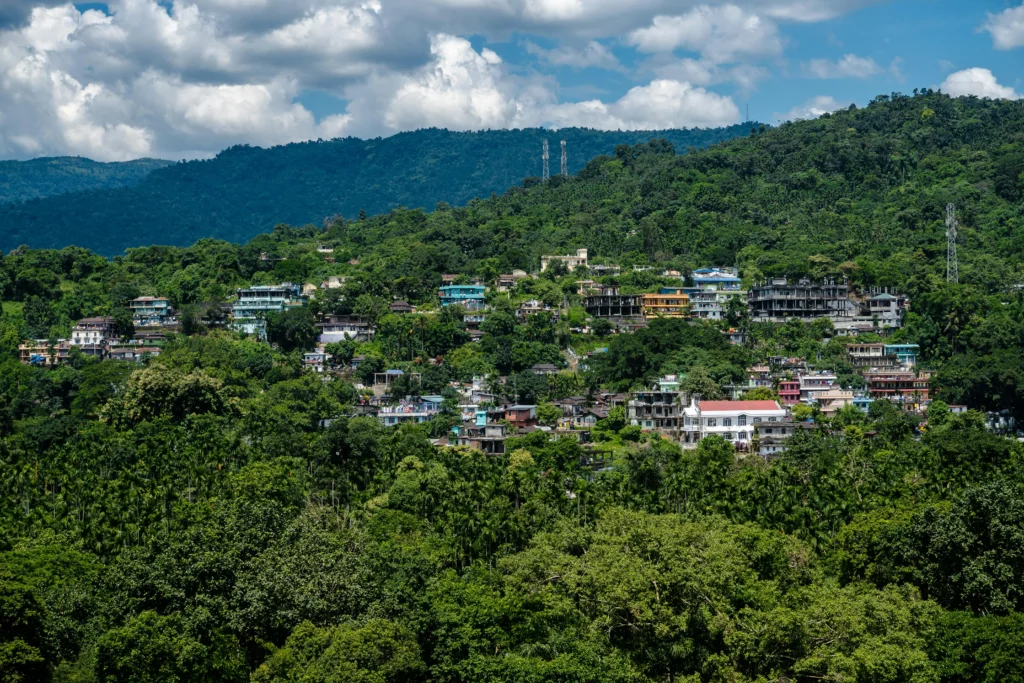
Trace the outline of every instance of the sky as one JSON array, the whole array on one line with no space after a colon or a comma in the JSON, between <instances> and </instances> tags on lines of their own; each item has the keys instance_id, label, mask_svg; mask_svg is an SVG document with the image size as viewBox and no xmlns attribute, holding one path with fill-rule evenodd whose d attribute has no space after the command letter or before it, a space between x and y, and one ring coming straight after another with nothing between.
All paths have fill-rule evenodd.
<instances>
[{"instance_id":1,"label":"sky","mask_svg":"<svg viewBox=\"0 0 1024 683\"><path fill-rule=\"evenodd\" d=\"M720 3L685 0L121 0L74 4L53 0L0 0L0 159L74 155L110 162L149 156L168 159L206 158L236 143L266 146L312 139L383 136L430 126L459 130L582 126L612 130L726 126L752 119L771 124L814 116L853 104L863 106L877 95L930 87L954 95L1015 99L1024 98L1024 5L1021 0L735 0Z\"/></svg>"}]
</instances>

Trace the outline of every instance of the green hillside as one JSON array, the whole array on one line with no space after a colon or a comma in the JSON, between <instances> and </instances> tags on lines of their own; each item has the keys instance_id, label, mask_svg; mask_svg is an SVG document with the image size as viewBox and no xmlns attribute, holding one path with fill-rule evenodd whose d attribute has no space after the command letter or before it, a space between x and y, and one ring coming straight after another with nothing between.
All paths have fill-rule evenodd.
<instances>
[{"instance_id":1,"label":"green hillside","mask_svg":"<svg viewBox=\"0 0 1024 683\"><path fill-rule=\"evenodd\" d=\"M681 156L664 140L616 148L568 178L527 182L495 197L434 210L404 209L318 226L279 227L242 245L208 238L186 247L146 246L109 259L80 248L15 249L0 259L0 680L52 683L104 682L617 683L964 683L1024 680L1024 444L987 428L985 410L1024 418L1024 295L1022 281L1022 111L1014 104L928 94L880 98L869 105ZM612 334L612 323L587 317L574 274L555 267L486 298L489 308L474 342L461 306L437 306L442 272L487 281L514 267L537 269L539 254L587 246L593 262L618 262L622 276L593 276L633 294L680 282L662 269L738 263L746 284L765 275L849 275L855 286L896 285L910 295L911 312L885 342L920 344L919 369L933 370L931 402L922 414L879 397L866 409L795 405L786 450L762 457L714 433L685 449L671 431L646 430L608 398L678 372L681 390L713 400L773 356L800 357L857 388L846 344L828 320L753 323L730 303L725 321L656 318L640 329ZM109 313L121 338L135 334L128 302L141 295L168 295L182 327L135 363L93 357L76 348L52 367L20 362L22 340L64 338L77 318ZM223 328L223 303L243 284L319 283L333 275L348 278L301 306L266 314L268 344ZM496 402L536 405L537 423L508 433L499 452L458 445L452 430L477 413L476 377ZM372 340L329 343L322 375L309 367L320 317L355 314L376 325ZM944 209L952 200L962 220L961 283L945 281ZM367 413L377 378L395 368L382 409L408 420L394 427ZM442 399L431 419L416 423L427 395ZM535 299L559 310L519 315L523 303ZM744 398L775 399L774 386L753 387ZM491 412L488 429L503 432L509 412ZM735 346L722 332L743 326L748 342ZM417 312L391 313L395 297L417 304ZM532 371L540 363L558 366L554 375Z\"/></svg>"},{"instance_id":2,"label":"green hillside","mask_svg":"<svg viewBox=\"0 0 1024 683\"><path fill-rule=\"evenodd\" d=\"M372 215L399 206L433 208L437 202L460 204L504 190L528 176L541 174L541 144L546 137L551 145L551 170L559 173L559 140L566 140L569 171L574 173L594 156L611 152L617 144L633 144L664 136L680 150L701 147L749 133L750 124L717 129L619 132L569 128L556 132L537 129L459 133L435 129L403 133L384 139L362 140L353 138L292 144L268 149L245 147L230 148L211 160L175 164L151 175L132 187L91 191L0 207L0 248L9 249L22 244L40 248L58 248L69 245L83 246L107 255L120 254L126 247L153 244L187 245L206 236L242 242L281 223L321 225L326 218L338 214L352 218L362 210Z\"/></svg>"},{"instance_id":3,"label":"green hillside","mask_svg":"<svg viewBox=\"0 0 1024 683\"><path fill-rule=\"evenodd\" d=\"M67 193L125 187L136 184L153 171L174 164L169 161L154 159L141 159L125 162L102 163L79 157L57 157L53 158L40 158L27 161L0 161L0 204L43 198Z\"/></svg>"}]
</instances>

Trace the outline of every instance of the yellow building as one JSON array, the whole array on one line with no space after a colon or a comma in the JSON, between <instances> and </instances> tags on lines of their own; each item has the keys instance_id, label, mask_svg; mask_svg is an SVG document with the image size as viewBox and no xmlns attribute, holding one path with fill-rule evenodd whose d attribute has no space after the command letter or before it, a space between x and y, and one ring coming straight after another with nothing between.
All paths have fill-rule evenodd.
<instances>
[{"instance_id":1,"label":"yellow building","mask_svg":"<svg viewBox=\"0 0 1024 683\"><path fill-rule=\"evenodd\" d=\"M670 293L651 293L642 295L642 303L644 316L649 319L659 317L688 317L689 299L687 295L681 291Z\"/></svg>"}]
</instances>

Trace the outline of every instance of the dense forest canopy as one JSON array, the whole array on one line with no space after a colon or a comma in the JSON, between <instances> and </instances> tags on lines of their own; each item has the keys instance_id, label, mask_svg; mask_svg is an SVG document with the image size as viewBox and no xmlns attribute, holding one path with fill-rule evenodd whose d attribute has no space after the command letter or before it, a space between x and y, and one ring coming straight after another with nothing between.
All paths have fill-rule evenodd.
<instances>
[{"instance_id":1,"label":"dense forest canopy","mask_svg":"<svg viewBox=\"0 0 1024 683\"><path fill-rule=\"evenodd\" d=\"M125 162L97 162L79 157L57 157L53 158L40 158L27 161L0 161L0 204L36 199L68 193L130 186L136 184L152 171L172 165L173 162L154 159L141 159Z\"/></svg>"},{"instance_id":2,"label":"dense forest canopy","mask_svg":"<svg viewBox=\"0 0 1024 683\"><path fill-rule=\"evenodd\" d=\"M322 225L326 218L340 214L351 219L363 211L372 215L399 206L432 208L439 201L457 204L505 190L527 176L540 175L542 140L550 141L552 174L560 172L560 140L566 140L568 169L573 174L596 155L611 153L616 144L635 144L656 137L666 138L680 150L699 148L749 133L751 123L722 128L654 131L602 131L574 128L555 131L535 129L465 132L429 129L369 140L351 138L291 144L267 149L245 146L229 148L211 160L181 163L159 170L130 187L82 192L0 207L0 249L10 249L24 243L36 248L86 247L105 255L121 254L127 247L161 244L185 246L208 236L241 243L279 223ZM39 162L7 165L23 175L41 166Z\"/></svg>"},{"instance_id":3,"label":"dense forest canopy","mask_svg":"<svg viewBox=\"0 0 1024 683\"><path fill-rule=\"evenodd\" d=\"M617 147L568 178L530 179L499 196L425 211L397 208L377 216L336 218L325 226L279 227L242 245L207 238L187 247L148 246L109 260L80 248L8 251L0 265L0 679L73 683L145 681L439 683L720 683L968 683L1024 680L1024 446L986 429L982 409L1024 416L1024 299L1021 292L1024 114L1017 104L925 93L878 98L868 107L769 130L680 157L667 140ZM865 412L849 406L798 431L778 458L739 457L729 442L710 436L692 450L630 424L619 406L593 425L591 445L537 431L509 438L502 456L432 444L460 419L450 384L483 375L500 400L535 402L543 425L558 419L555 399L640 388L665 372L681 373L686 390L710 396L771 355L804 356L813 367L854 377L829 321L751 324L736 310L719 324L657 318L634 334L584 333L575 275L556 268L521 282L513 295L490 292L482 339L471 342L460 309L435 305L442 272L487 281L516 267L536 272L540 255L585 247L593 261L626 266L612 282L631 293L667 285L662 270L737 264L746 283L768 275L848 276L856 287L897 286L911 297L911 312L886 341L918 343L938 397L922 417L879 399ZM22 338L62 338L79 317L109 313L124 334L132 332L126 302L142 294L169 296L183 325L157 356L137 365L74 354L54 369L18 363L17 347ZM333 275L348 278L303 307L267 320L270 345L216 327L219 305L240 285L325 281ZM365 384L386 367L412 371L401 392L441 394L443 408L430 422L388 428L358 412ZM377 324L373 341L331 344L331 353L357 369L328 379L303 369L316 315L358 315ZM957 203L963 229L960 284L946 284L943 220L947 202ZM563 309L517 318L515 305L533 298ZM732 324L746 327L748 343L732 346L720 332ZM393 315L387 304L400 298L420 306L417 313ZM573 372L569 361L598 345L607 349ZM529 371L538 362L562 368L546 378Z\"/></svg>"}]
</instances>

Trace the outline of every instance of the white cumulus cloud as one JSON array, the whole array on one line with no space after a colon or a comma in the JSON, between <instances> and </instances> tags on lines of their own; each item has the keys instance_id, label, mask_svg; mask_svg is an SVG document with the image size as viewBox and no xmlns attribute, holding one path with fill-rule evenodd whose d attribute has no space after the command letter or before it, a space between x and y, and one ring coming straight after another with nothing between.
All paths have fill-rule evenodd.
<instances>
[{"instance_id":1,"label":"white cumulus cloud","mask_svg":"<svg viewBox=\"0 0 1024 683\"><path fill-rule=\"evenodd\" d=\"M994 46L998 49L1006 50L1024 46L1024 3L1014 8L1009 8L998 14L989 14L986 21L980 28L991 33Z\"/></svg>"},{"instance_id":2,"label":"white cumulus cloud","mask_svg":"<svg viewBox=\"0 0 1024 683\"><path fill-rule=\"evenodd\" d=\"M627 41L641 51L649 53L668 52L680 49L698 52L706 58L717 63L733 61L741 56L762 56L779 54L782 50L782 42L775 23L734 5L711 6L703 5L684 14L672 16L660 15L655 17L649 26L635 30L629 34Z\"/></svg>"},{"instance_id":3,"label":"white cumulus cloud","mask_svg":"<svg viewBox=\"0 0 1024 683\"><path fill-rule=\"evenodd\" d=\"M941 91L952 96L960 96L973 95L981 98L1017 100L1021 97L1013 88L999 84L995 76L989 69L974 67L950 74L940 86Z\"/></svg>"},{"instance_id":4,"label":"white cumulus cloud","mask_svg":"<svg viewBox=\"0 0 1024 683\"><path fill-rule=\"evenodd\" d=\"M856 78L867 78L881 72L881 68L873 59L861 57L848 52L842 59L835 62L825 59L813 59L802 64L802 71L809 77L823 79Z\"/></svg>"},{"instance_id":5,"label":"white cumulus cloud","mask_svg":"<svg viewBox=\"0 0 1024 683\"><path fill-rule=\"evenodd\" d=\"M833 112L849 106L849 102L844 103L837 101L833 96L816 96L793 108L788 112L781 114L776 113L774 116L777 120L786 121L792 121L818 118L824 114Z\"/></svg>"}]
</instances>

